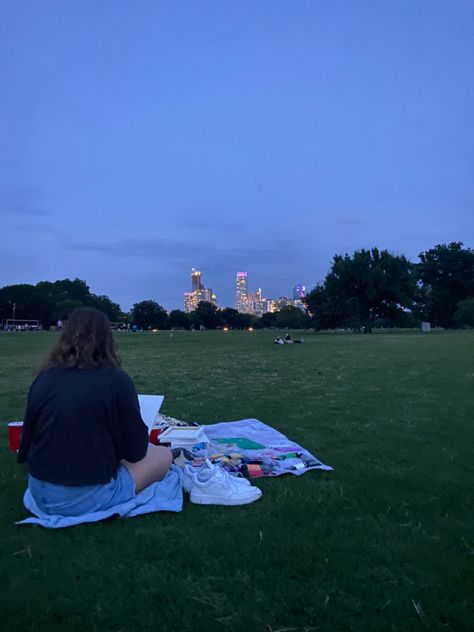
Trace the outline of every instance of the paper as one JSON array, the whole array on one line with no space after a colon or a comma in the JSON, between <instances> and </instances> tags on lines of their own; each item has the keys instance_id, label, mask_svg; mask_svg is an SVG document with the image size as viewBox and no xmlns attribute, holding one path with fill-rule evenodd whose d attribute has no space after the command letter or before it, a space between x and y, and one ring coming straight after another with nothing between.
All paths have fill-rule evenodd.
<instances>
[{"instance_id":1,"label":"paper","mask_svg":"<svg viewBox=\"0 0 474 632\"><path fill-rule=\"evenodd\" d=\"M150 395L138 394L138 397L140 408L141 417L150 431L157 418L159 411L164 400L164 396L160 395Z\"/></svg>"}]
</instances>

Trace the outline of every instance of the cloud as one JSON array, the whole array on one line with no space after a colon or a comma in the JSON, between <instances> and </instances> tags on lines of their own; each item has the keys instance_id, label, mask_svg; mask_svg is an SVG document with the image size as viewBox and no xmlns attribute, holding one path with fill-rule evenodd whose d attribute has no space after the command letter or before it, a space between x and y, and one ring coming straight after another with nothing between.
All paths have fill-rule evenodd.
<instances>
[{"instance_id":1,"label":"cloud","mask_svg":"<svg viewBox=\"0 0 474 632\"><path fill-rule=\"evenodd\" d=\"M1 211L15 216L41 218L50 216L51 212L43 209L32 206L26 205L16 204L11 205L5 205L1 207Z\"/></svg>"},{"instance_id":2,"label":"cloud","mask_svg":"<svg viewBox=\"0 0 474 632\"><path fill-rule=\"evenodd\" d=\"M53 229L50 224L37 222L32 221L27 223L15 224L14 228L22 233L45 234L45 233L52 234Z\"/></svg>"},{"instance_id":3,"label":"cloud","mask_svg":"<svg viewBox=\"0 0 474 632\"><path fill-rule=\"evenodd\" d=\"M30 186L19 186L15 187L0 187L0 213L8 214L9 216L42 218L50 216L52 213L44 208L44 193L41 188Z\"/></svg>"},{"instance_id":4,"label":"cloud","mask_svg":"<svg viewBox=\"0 0 474 632\"><path fill-rule=\"evenodd\" d=\"M85 252L95 252L123 258L141 258L149 260L161 261L165 260L179 262L194 261L199 266L204 262L214 265L221 265L235 261L242 265L248 262L264 262L270 258L281 257L281 249L277 247L266 246L258 247L227 247L220 245L215 245L204 240L191 242L161 238L121 238L116 240L90 241L71 241L64 244L70 249Z\"/></svg>"},{"instance_id":5,"label":"cloud","mask_svg":"<svg viewBox=\"0 0 474 632\"><path fill-rule=\"evenodd\" d=\"M357 214L353 216L338 216L334 218L334 223L339 225L354 226L361 226L373 222L373 218L366 216L362 215L358 216Z\"/></svg>"}]
</instances>

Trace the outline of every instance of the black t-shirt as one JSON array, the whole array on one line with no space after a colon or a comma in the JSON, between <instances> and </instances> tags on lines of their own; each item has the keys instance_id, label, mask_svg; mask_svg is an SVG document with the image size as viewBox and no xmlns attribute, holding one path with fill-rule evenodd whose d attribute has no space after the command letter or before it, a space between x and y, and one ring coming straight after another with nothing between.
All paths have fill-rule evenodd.
<instances>
[{"instance_id":1,"label":"black t-shirt","mask_svg":"<svg viewBox=\"0 0 474 632\"><path fill-rule=\"evenodd\" d=\"M30 474L37 479L66 486L79 486L106 483L116 476L120 459L136 463L145 456L148 444L148 430L141 418L137 394L132 380L122 369L112 367L97 369L75 369L53 368L39 374L30 388L18 459L20 463L27 462Z\"/></svg>"}]
</instances>

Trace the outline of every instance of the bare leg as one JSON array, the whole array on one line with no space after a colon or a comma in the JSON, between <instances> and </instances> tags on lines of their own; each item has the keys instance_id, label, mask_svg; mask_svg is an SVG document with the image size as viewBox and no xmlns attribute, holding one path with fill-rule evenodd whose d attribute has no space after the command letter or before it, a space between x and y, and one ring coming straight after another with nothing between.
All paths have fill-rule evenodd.
<instances>
[{"instance_id":1,"label":"bare leg","mask_svg":"<svg viewBox=\"0 0 474 632\"><path fill-rule=\"evenodd\" d=\"M170 468L172 461L171 451L167 448L162 446L157 446L150 443L148 446L147 453L143 459L134 463L123 460L120 462L127 467L135 483L135 492L137 493L153 483L162 480Z\"/></svg>"}]
</instances>

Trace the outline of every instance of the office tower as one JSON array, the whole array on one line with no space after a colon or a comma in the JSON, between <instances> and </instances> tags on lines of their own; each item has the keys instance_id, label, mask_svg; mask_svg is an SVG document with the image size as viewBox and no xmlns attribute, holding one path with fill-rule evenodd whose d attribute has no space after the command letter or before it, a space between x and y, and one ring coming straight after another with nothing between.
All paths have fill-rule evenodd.
<instances>
[{"instance_id":1,"label":"office tower","mask_svg":"<svg viewBox=\"0 0 474 632\"><path fill-rule=\"evenodd\" d=\"M261 287L254 293L248 294L247 309L247 313L249 313L260 317L267 312L267 299L263 297Z\"/></svg>"},{"instance_id":2,"label":"office tower","mask_svg":"<svg viewBox=\"0 0 474 632\"><path fill-rule=\"evenodd\" d=\"M266 312L269 313L274 313L278 311L277 304L277 302L273 299L267 299Z\"/></svg>"},{"instance_id":3,"label":"office tower","mask_svg":"<svg viewBox=\"0 0 474 632\"><path fill-rule=\"evenodd\" d=\"M192 282L192 291L184 293L184 312L189 313L195 310L200 302L210 302L217 306L217 298L211 288L205 288L202 282L202 276L201 272L193 268L191 276Z\"/></svg>"},{"instance_id":4,"label":"office tower","mask_svg":"<svg viewBox=\"0 0 474 632\"><path fill-rule=\"evenodd\" d=\"M235 307L239 312L244 313L248 313L248 281L247 272L237 272L236 277L236 292Z\"/></svg>"},{"instance_id":5,"label":"office tower","mask_svg":"<svg viewBox=\"0 0 474 632\"><path fill-rule=\"evenodd\" d=\"M280 311L284 308L292 305L292 300L288 297L283 297L279 297L279 298L277 302L277 307L278 311Z\"/></svg>"},{"instance_id":6,"label":"office tower","mask_svg":"<svg viewBox=\"0 0 474 632\"><path fill-rule=\"evenodd\" d=\"M198 301L197 300L196 292L192 292L188 293L184 293L184 312L189 313L195 310L197 306Z\"/></svg>"},{"instance_id":7,"label":"office tower","mask_svg":"<svg viewBox=\"0 0 474 632\"><path fill-rule=\"evenodd\" d=\"M298 284L294 286L293 291L293 299L294 301L298 300L302 300L306 295L306 290L305 286L301 284Z\"/></svg>"},{"instance_id":8,"label":"office tower","mask_svg":"<svg viewBox=\"0 0 474 632\"><path fill-rule=\"evenodd\" d=\"M297 307L303 311L306 311L306 307L304 301L306 294L306 290L305 286L301 284L296 284L293 289L293 306Z\"/></svg>"},{"instance_id":9,"label":"office tower","mask_svg":"<svg viewBox=\"0 0 474 632\"><path fill-rule=\"evenodd\" d=\"M202 278L202 273L198 270L192 268L191 278L192 282L192 292L194 292L203 289Z\"/></svg>"}]
</instances>

